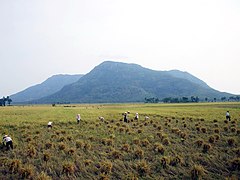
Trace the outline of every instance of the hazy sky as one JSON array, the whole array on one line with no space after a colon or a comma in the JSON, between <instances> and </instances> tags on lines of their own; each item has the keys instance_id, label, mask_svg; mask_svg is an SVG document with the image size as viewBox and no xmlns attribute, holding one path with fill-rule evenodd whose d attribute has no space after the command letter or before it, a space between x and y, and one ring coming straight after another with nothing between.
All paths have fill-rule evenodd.
<instances>
[{"instance_id":1,"label":"hazy sky","mask_svg":"<svg viewBox=\"0 0 240 180\"><path fill-rule=\"evenodd\" d=\"M176 69L189 72L204 81L214 89L231 93L240 94L240 0L234 0L118 0L0 0L0 65L1 69L0 82L0 97L16 93L30 86L38 84L55 74L86 74L103 61L108 60L135 63L154 70L167 70Z\"/></svg>"}]
</instances>

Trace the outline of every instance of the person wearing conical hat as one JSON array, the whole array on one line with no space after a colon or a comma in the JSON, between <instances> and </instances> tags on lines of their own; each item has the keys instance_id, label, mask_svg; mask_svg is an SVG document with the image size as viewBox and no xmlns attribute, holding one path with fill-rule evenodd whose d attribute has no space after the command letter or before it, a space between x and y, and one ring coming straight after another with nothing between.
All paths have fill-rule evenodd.
<instances>
[{"instance_id":1,"label":"person wearing conical hat","mask_svg":"<svg viewBox=\"0 0 240 180\"><path fill-rule=\"evenodd\" d=\"M7 150L10 150L10 148L13 149L13 145L12 138L10 136L6 135L4 135L3 139L3 143L6 143Z\"/></svg>"}]
</instances>

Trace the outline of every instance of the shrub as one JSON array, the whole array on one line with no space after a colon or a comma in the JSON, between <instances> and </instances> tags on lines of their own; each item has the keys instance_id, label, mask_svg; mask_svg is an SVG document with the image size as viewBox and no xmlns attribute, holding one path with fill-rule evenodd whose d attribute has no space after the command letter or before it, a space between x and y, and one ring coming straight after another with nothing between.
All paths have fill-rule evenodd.
<instances>
[{"instance_id":1,"label":"shrub","mask_svg":"<svg viewBox=\"0 0 240 180\"><path fill-rule=\"evenodd\" d=\"M220 132L218 128L214 129L215 134L216 133L219 133Z\"/></svg>"},{"instance_id":2,"label":"shrub","mask_svg":"<svg viewBox=\"0 0 240 180\"><path fill-rule=\"evenodd\" d=\"M100 164L100 172L104 174L108 174L111 173L113 165L112 164L110 161L102 161Z\"/></svg>"},{"instance_id":3,"label":"shrub","mask_svg":"<svg viewBox=\"0 0 240 180\"><path fill-rule=\"evenodd\" d=\"M109 175L107 174L100 173L99 177L100 175L99 180L110 180Z\"/></svg>"},{"instance_id":4,"label":"shrub","mask_svg":"<svg viewBox=\"0 0 240 180\"><path fill-rule=\"evenodd\" d=\"M204 143L203 146L203 152L206 153L211 149L211 145L207 143Z\"/></svg>"},{"instance_id":5,"label":"shrub","mask_svg":"<svg viewBox=\"0 0 240 180\"><path fill-rule=\"evenodd\" d=\"M158 153L163 154L164 154L165 149L164 149L163 145L159 143L155 143L153 147L153 150Z\"/></svg>"},{"instance_id":6,"label":"shrub","mask_svg":"<svg viewBox=\"0 0 240 180\"><path fill-rule=\"evenodd\" d=\"M214 143L215 141L215 137L214 136L210 136L208 141L211 143Z\"/></svg>"},{"instance_id":7,"label":"shrub","mask_svg":"<svg viewBox=\"0 0 240 180\"><path fill-rule=\"evenodd\" d=\"M163 168L167 168L167 165L169 165L170 161L169 157L164 156L160 159L160 163Z\"/></svg>"},{"instance_id":8,"label":"shrub","mask_svg":"<svg viewBox=\"0 0 240 180\"><path fill-rule=\"evenodd\" d=\"M138 129L137 131L139 134L143 132L143 130L142 129Z\"/></svg>"},{"instance_id":9,"label":"shrub","mask_svg":"<svg viewBox=\"0 0 240 180\"><path fill-rule=\"evenodd\" d=\"M113 134L110 134L109 138L111 139L115 139L117 137Z\"/></svg>"},{"instance_id":10,"label":"shrub","mask_svg":"<svg viewBox=\"0 0 240 180\"><path fill-rule=\"evenodd\" d=\"M235 171L236 170L238 170L239 172L240 168L240 158L234 158L234 159L230 161L231 167L231 169Z\"/></svg>"},{"instance_id":11,"label":"shrub","mask_svg":"<svg viewBox=\"0 0 240 180\"><path fill-rule=\"evenodd\" d=\"M84 145L84 150L87 151L91 150L92 147L90 143L86 142Z\"/></svg>"},{"instance_id":12,"label":"shrub","mask_svg":"<svg viewBox=\"0 0 240 180\"><path fill-rule=\"evenodd\" d=\"M84 165L87 166L88 166L93 163L93 161L89 159L85 159L87 160L84 160Z\"/></svg>"},{"instance_id":13,"label":"shrub","mask_svg":"<svg viewBox=\"0 0 240 180\"><path fill-rule=\"evenodd\" d=\"M75 171L75 164L71 162L64 162L62 165L62 173L65 173L67 175L73 174Z\"/></svg>"},{"instance_id":14,"label":"shrub","mask_svg":"<svg viewBox=\"0 0 240 180\"><path fill-rule=\"evenodd\" d=\"M226 126L223 128L226 133L228 131L228 127Z\"/></svg>"},{"instance_id":15,"label":"shrub","mask_svg":"<svg viewBox=\"0 0 240 180\"><path fill-rule=\"evenodd\" d=\"M38 173L38 177L37 175L36 180L51 180L53 179L42 171L39 175Z\"/></svg>"},{"instance_id":16,"label":"shrub","mask_svg":"<svg viewBox=\"0 0 240 180\"><path fill-rule=\"evenodd\" d=\"M164 138L162 141L163 145L170 145L170 140L168 138Z\"/></svg>"},{"instance_id":17,"label":"shrub","mask_svg":"<svg viewBox=\"0 0 240 180\"><path fill-rule=\"evenodd\" d=\"M151 143L147 140L149 139L144 139L141 141L141 145L145 147L146 147Z\"/></svg>"},{"instance_id":18,"label":"shrub","mask_svg":"<svg viewBox=\"0 0 240 180\"><path fill-rule=\"evenodd\" d=\"M28 142L32 141L32 138L31 137L27 137L26 140L26 142Z\"/></svg>"},{"instance_id":19,"label":"shrub","mask_svg":"<svg viewBox=\"0 0 240 180\"><path fill-rule=\"evenodd\" d=\"M207 129L204 127L202 127L201 130L203 133L206 133Z\"/></svg>"},{"instance_id":20,"label":"shrub","mask_svg":"<svg viewBox=\"0 0 240 180\"><path fill-rule=\"evenodd\" d=\"M217 134L214 135L216 141L218 141L220 138L221 137Z\"/></svg>"},{"instance_id":21,"label":"shrub","mask_svg":"<svg viewBox=\"0 0 240 180\"><path fill-rule=\"evenodd\" d=\"M27 154L29 157L34 157L35 156L37 152L34 146L31 145L28 147Z\"/></svg>"},{"instance_id":22,"label":"shrub","mask_svg":"<svg viewBox=\"0 0 240 180\"><path fill-rule=\"evenodd\" d=\"M48 141L45 145L45 149L51 149L53 147L53 143L49 142Z\"/></svg>"},{"instance_id":23,"label":"shrub","mask_svg":"<svg viewBox=\"0 0 240 180\"><path fill-rule=\"evenodd\" d=\"M179 128L172 128L171 130L172 132L177 134L180 130Z\"/></svg>"},{"instance_id":24,"label":"shrub","mask_svg":"<svg viewBox=\"0 0 240 180\"><path fill-rule=\"evenodd\" d=\"M236 142L234 138L231 138L227 139L227 142L229 146L233 146L237 143Z\"/></svg>"},{"instance_id":25,"label":"shrub","mask_svg":"<svg viewBox=\"0 0 240 180\"><path fill-rule=\"evenodd\" d=\"M110 139L104 138L103 137L102 142L104 145L112 146L113 144L113 139Z\"/></svg>"},{"instance_id":26,"label":"shrub","mask_svg":"<svg viewBox=\"0 0 240 180\"><path fill-rule=\"evenodd\" d=\"M176 157L170 158L170 165L172 166L176 166L182 162L182 158L179 156L174 156Z\"/></svg>"},{"instance_id":27,"label":"shrub","mask_svg":"<svg viewBox=\"0 0 240 180\"><path fill-rule=\"evenodd\" d=\"M122 156L121 152L117 150L113 150L110 155L111 158L116 159L120 159Z\"/></svg>"},{"instance_id":28,"label":"shrub","mask_svg":"<svg viewBox=\"0 0 240 180\"><path fill-rule=\"evenodd\" d=\"M59 142L63 142L67 139L63 136L59 138Z\"/></svg>"},{"instance_id":29,"label":"shrub","mask_svg":"<svg viewBox=\"0 0 240 180\"><path fill-rule=\"evenodd\" d=\"M135 149L133 153L134 157L135 158L139 159L144 157L144 151L142 149L138 148L136 149Z\"/></svg>"},{"instance_id":30,"label":"shrub","mask_svg":"<svg viewBox=\"0 0 240 180\"><path fill-rule=\"evenodd\" d=\"M234 127L232 127L231 130L231 132L236 132L236 128Z\"/></svg>"},{"instance_id":31,"label":"shrub","mask_svg":"<svg viewBox=\"0 0 240 180\"><path fill-rule=\"evenodd\" d=\"M237 134L240 135L240 129L237 129Z\"/></svg>"},{"instance_id":32,"label":"shrub","mask_svg":"<svg viewBox=\"0 0 240 180\"><path fill-rule=\"evenodd\" d=\"M129 180L138 180L138 175L136 175L132 173L128 174L122 179Z\"/></svg>"},{"instance_id":33,"label":"shrub","mask_svg":"<svg viewBox=\"0 0 240 180\"><path fill-rule=\"evenodd\" d=\"M81 140L77 140L75 144L76 146L76 148L83 148L84 146L84 142Z\"/></svg>"},{"instance_id":34,"label":"shrub","mask_svg":"<svg viewBox=\"0 0 240 180\"><path fill-rule=\"evenodd\" d=\"M9 164L9 170L11 173L16 172L18 172L21 168L22 164L21 160L17 159L14 159L10 161Z\"/></svg>"},{"instance_id":35,"label":"shrub","mask_svg":"<svg viewBox=\"0 0 240 180\"><path fill-rule=\"evenodd\" d=\"M240 148L239 147L232 150L234 151L232 152L236 153L237 156L240 157Z\"/></svg>"},{"instance_id":36,"label":"shrub","mask_svg":"<svg viewBox=\"0 0 240 180\"><path fill-rule=\"evenodd\" d=\"M138 145L140 144L140 140L138 138L134 138L136 139L133 139L133 144Z\"/></svg>"},{"instance_id":37,"label":"shrub","mask_svg":"<svg viewBox=\"0 0 240 180\"><path fill-rule=\"evenodd\" d=\"M236 124L236 121L234 120L230 122L233 124Z\"/></svg>"},{"instance_id":38,"label":"shrub","mask_svg":"<svg viewBox=\"0 0 240 180\"><path fill-rule=\"evenodd\" d=\"M75 149L71 148L70 148L67 153L70 155L73 155L75 153Z\"/></svg>"},{"instance_id":39,"label":"shrub","mask_svg":"<svg viewBox=\"0 0 240 180\"><path fill-rule=\"evenodd\" d=\"M146 161L143 160L143 161L138 162L136 165L136 169L140 176L142 176L146 175L150 173L150 168Z\"/></svg>"},{"instance_id":40,"label":"shrub","mask_svg":"<svg viewBox=\"0 0 240 180\"><path fill-rule=\"evenodd\" d=\"M46 152L46 153L43 154L43 160L46 162L48 162L50 158L50 154Z\"/></svg>"},{"instance_id":41,"label":"shrub","mask_svg":"<svg viewBox=\"0 0 240 180\"><path fill-rule=\"evenodd\" d=\"M119 132L124 132L125 128L124 127L120 127L119 130Z\"/></svg>"},{"instance_id":42,"label":"shrub","mask_svg":"<svg viewBox=\"0 0 240 180\"><path fill-rule=\"evenodd\" d=\"M68 141L70 141L74 138L72 136L68 136L66 137Z\"/></svg>"},{"instance_id":43,"label":"shrub","mask_svg":"<svg viewBox=\"0 0 240 180\"><path fill-rule=\"evenodd\" d=\"M64 150L66 147L66 145L62 142L58 144L58 149L60 150Z\"/></svg>"},{"instance_id":44,"label":"shrub","mask_svg":"<svg viewBox=\"0 0 240 180\"><path fill-rule=\"evenodd\" d=\"M204 141L201 139L199 139L195 141L195 144L199 147L201 147L202 146Z\"/></svg>"},{"instance_id":45,"label":"shrub","mask_svg":"<svg viewBox=\"0 0 240 180\"><path fill-rule=\"evenodd\" d=\"M156 134L160 139L162 136L162 132L157 132Z\"/></svg>"},{"instance_id":46,"label":"shrub","mask_svg":"<svg viewBox=\"0 0 240 180\"><path fill-rule=\"evenodd\" d=\"M66 131L64 130L61 131L62 134L66 134Z\"/></svg>"},{"instance_id":47,"label":"shrub","mask_svg":"<svg viewBox=\"0 0 240 180\"><path fill-rule=\"evenodd\" d=\"M19 173L21 177L21 178L25 179L26 177L28 179L33 178L34 172L34 167L31 165L26 165L22 168L21 168Z\"/></svg>"},{"instance_id":48,"label":"shrub","mask_svg":"<svg viewBox=\"0 0 240 180\"><path fill-rule=\"evenodd\" d=\"M191 171L191 177L193 180L197 180L202 178L202 177L205 173L205 169L200 165L194 165Z\"/></svg>"},{"instance_id":49,"label":"shrub","mask_svg":"<svg viewBox=\"0 0 240 180\"><path fill-rule=\"evenodd\" d=\"M56 139L57 136L54 134L52 135L51 136L52 139Z\"/></svg>"},{"instance_id":50,"label":"shrub","mask_svg":"<svg viewBox=\"0 0 240 180\"><path fill-rule=\"evenodd\" d=\"M188 135L184 132L181 132L180 135L181 138L185 139L187 136Z\"/></svg>"},{"instance_id":51,"label":"shrub","mask_svg":"<svg viewBox=\"0 0 240 180\"><path fill-rule=\"evenodd\" d=\"M124 152L129 152L130 150L130 145L128 144L124 144L121 148L121 150L126 151Z\"/></svg>"}]
</instances>

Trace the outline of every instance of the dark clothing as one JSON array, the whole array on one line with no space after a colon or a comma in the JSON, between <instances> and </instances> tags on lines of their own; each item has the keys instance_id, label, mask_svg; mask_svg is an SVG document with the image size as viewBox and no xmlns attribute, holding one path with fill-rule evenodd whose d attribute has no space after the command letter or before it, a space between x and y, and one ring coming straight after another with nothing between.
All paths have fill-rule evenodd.
<instances>
[{"instance_id":1,"label":"dark clothing","mask_svg":"<svg viewBox=\"0 0 240 180\"><path fill-rule=\"evenodd\" d=\"M225 119L230 121L231 119L230 115L228 115L225 117L227 118Z\"/></svg>"},{"instance_id":2,"label":"dark clothing","mask_svg":"<svg viewBox=\"0 0 240 180\"><path fill-rule=\"evenodd\" d=\"M8 150L10 150L10 148L13 149L13 145L12 141L10 141L6 142L7 151Z\"/></svg>"},{"instance_id":3,"label":"dark clothing","mask_svg":"<svg viewBox=\"0 0 240 180\"><path fill-rule=\"evenodd\" d=\"M124 122L128 122L127 117L127 115L124 115Z\"/></svg>"}]
</instances>

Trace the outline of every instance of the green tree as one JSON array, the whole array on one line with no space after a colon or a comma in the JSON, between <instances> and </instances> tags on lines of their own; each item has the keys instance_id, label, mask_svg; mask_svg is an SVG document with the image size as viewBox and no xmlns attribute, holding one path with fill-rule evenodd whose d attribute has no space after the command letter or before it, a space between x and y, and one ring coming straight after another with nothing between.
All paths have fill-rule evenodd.
<instances>
[{"instance_id":1,"label":"green tree","mask_svg":"<svg viewBox=\"0 0 240 180\"><path fill-rule=\"evenodd\" d=\"M6 100L6 102L7 100L9 107L12 101L13 100L8 97L10 96L7 96Z\"/></svg>"},{"instance_id":2,"label":"green tree","mask_svg":"<svg viewBox=\"0 0 240 180\"><path fill-rule=\"evenodd\" d=\"M221 97L221 101L226 101L226 97Z\"/></svg>"}]
</instances>

